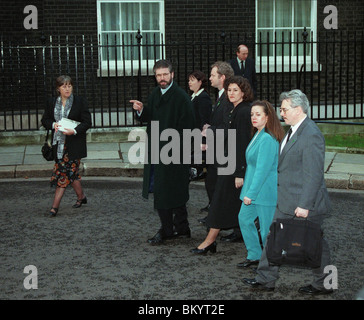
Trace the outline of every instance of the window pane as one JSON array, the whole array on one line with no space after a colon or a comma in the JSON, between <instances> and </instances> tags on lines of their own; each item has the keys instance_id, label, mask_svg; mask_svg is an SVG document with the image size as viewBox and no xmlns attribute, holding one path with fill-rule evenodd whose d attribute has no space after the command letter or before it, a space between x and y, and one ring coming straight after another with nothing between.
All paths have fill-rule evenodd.
<instances>
[{"instance_id":1,"label":"window pane","mask_svg":"<svg viewBox=\"0 0 364 320\"><path fill-rule=\"evenodd\" d=\"M276 0L276 6L275 10L276 20L276 27L292 27L292 0Z\"/></svg>"},{"instance_id":2,"label":"window pane","mask_svg":"<svg viewBox=\"0 0 364 320\"><path fill-rule=\"evenodd\" d=\"M289 54L289 42L291 39L291 33L290 35L291 30L283 29L277 29L276 32L277 46L276 50L277 56L282 56L282 52L285 56L288 56Z\"/></svg>"},{"instance_id":3,"label":"window pane","mask_svg":"<svg viewBox=\"0 0 364 320\"><path fill-rule=\"evenodd\" d=\"M140 29L139 3L122 3L120 4L121 8L121 29L123 30L127 30L131 31L132 30L136 30Z\"/></svg>"},{"instance_id":4,"label":"window pane","mask_svg":"<svg viewBox=\"0 0 364 320\"><path fill-rule=\"evenodd\" d=\"M121 56L120 46L118 45L120 42L120 34L118 33L104 33L101 38L102 44L102 57L103 61L107 61L109 58L109 61L115 61L115 58L116 59L120 60Z\"/></svg>"},{"instance_id":5,"label":"window pane","mask_svg":"<svg viewBox=\"0 0 364 320\"><path fill-rule=\"evenodd\" d=\"M159 30L159 4L157 3L144 3L141 8L142 20L142 30Z\"/></svg>"},{"instance_id":6,"label":"window pane","mask_svg":"<svg viewBox=\"0 0 364 320\"><path fill-rule=\"evenodd\" d=\"M258 6L257 10L258 14L258 28L267 27L273 27L273 0L259 0L258 2Z\"/></svg>"},{"instance_id":7,"label":"window pane","mask_svg":"<svg viewBox=\"0 0 364 320\"><path fill-rule=\"evenodd\" d=\"M160 33L149 33L149 32L143 34L143 44L144 44L142 52L143 54L143 59L154 60L162 59L161 58L161 37Z\"/></svg>"},{"instance_id":8,"label":"window pane","mask_svg":"<svg viewBox=\"0 0 364 320\"><path fill-rule=\"evenodd\" d=\"M311 27L311 1L294 1L294 18L295 16L294 22L294 26L297 27Z\"/></svg>"},{"instance_id":9,"label":"window pane","mask_svg":"<svg viewBox=\"0 0 364 320\"><path fill-rule=\"evenodd\" d=\"M122 38L122 47L121 49L123 57L125 57L125 60L132 60L130 59L137 60L138 58L138 47L137 43L136 38L137 33L131 33L127 32L129 33L123 33Z\"/></svg>"},{"instance_id":10,"label":"window pane","mask_svg":"<svg viewBox=\"0 0 364 320\"><path fill-rule=\"evenodd\" d=\"M101 27L102 31L118 31L120 27L119 12L119 4L109 3L101 3Z\"/></svg>"},{"instance_id":11,"label":"window pane","mask_svg":"<svg viewBox=\"0 0 364 320\"><path fill-rule=\"evenodd\" d=\"M258 56L260 55L267 56L268 54L268 48L269 50L269 56L273 56L274 51L273 50L273 45L274 35L273 30L260 30L258 36ZM261 38L261 43L260 41Z\"/></svg>"}]
</instances>

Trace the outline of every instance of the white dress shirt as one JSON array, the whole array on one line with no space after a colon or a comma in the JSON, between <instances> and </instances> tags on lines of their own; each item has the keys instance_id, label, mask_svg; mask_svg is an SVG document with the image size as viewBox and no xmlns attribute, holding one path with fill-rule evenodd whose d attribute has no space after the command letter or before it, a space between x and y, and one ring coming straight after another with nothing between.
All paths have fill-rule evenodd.
<instances>
[{"instance_id":1,"label":"white dress shirt","mask_svg":"<svg viewBox=\"0 0 364 320\"><path fill-rule=\"evenodd\" d=\"M298 123L293 126L291 126L292 132L290 137L292 137L304 120L306 119L307 115L305 115L303 119L298 122ZM287 140L287 136L289 135L286 135L281 145L280 152L281 153L286 144Z\"/></svg>"}]
</instances>

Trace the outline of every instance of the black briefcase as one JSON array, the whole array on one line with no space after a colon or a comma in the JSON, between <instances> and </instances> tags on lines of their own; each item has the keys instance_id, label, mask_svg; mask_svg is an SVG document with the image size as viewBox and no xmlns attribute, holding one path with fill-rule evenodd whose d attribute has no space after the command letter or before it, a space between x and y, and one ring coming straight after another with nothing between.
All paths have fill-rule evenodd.
<instances>
[{"instance_id":1,"label":"black briefcase","mask_svg":"<svg viewBox=\"0 0 364 320\"><path fill-rule=\"evenodd\" d=\"M267 238L266 249L267 258L270 265L290 265L304 267L317 268L321 266L322 244L322 238L323 234L320 225L312 222L306 219L296 219L279 219L271 224L269 233Z\"/></svg>"}]
</instances>

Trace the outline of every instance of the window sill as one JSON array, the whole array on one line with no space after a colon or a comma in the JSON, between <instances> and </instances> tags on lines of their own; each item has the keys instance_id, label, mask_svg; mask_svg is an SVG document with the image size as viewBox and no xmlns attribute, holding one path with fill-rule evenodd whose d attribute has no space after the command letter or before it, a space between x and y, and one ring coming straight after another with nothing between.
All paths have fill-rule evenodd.
<instances>
[{"instance_id":1,"label":"window sill","mask_svg":"<svg viewBox=\"0 0 364 320\"><path fill-rule=\"evenodd\" d=\"M269 62L263 60L261 66L259 58L256 61L256 73L271 73L278 72L276 73L289 72L300 72L301 68L303 68L304 63L303 59L298 61L298 65L296 58L292 58L291 63L288 62L288 58L283 64L281 61L277 61L275 66L275 62L272 58ZM305 72L318 72L322 70L322 65L316 62L311 63L311 59L306 59L306 65Z\"/></svg>"},{"instance_id":2,"label":"window sill","mask_svg":"<svg viewBox=\"0 0 364 320\"><path fill-rule=\"evenodd\" d=\"M144 60L139 67L139 62L135 60L132 64L130 61L122 62L124 61L118 61L116 65L115 62L102 63L102 67L97 69L97 77L113 77L134 76L138 76L140 68L141 76L153 76L154 74L153 69L155 62L154 60L148 62L148 65Z\"/></svg>"}]
</instances>

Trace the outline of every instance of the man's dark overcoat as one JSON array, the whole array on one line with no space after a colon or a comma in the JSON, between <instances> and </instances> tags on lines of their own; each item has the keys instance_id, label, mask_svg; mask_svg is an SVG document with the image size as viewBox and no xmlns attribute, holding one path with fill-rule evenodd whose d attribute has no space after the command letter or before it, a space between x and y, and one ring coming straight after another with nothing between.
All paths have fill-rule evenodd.
<instances>
[{"instance_id":1,"label":"man's dark overcoat","mask_svg":"<svg viewBox=\"0 0 364 320\"><path fill-rule=\"evenodd\" d=\"M195 121L191 99L186 92L179 87L175 81L172 85L165 94L161 95L161 90L158 86L153 90L148 99L148 103L143 109L142 113L139 118L143 122L147 122L148 146L147 161L144 166L143 189L143 197L147 199L151 189L151 182L154 195L154 207L157 209L167 209L176 208L185 205L189 198L189 164L182 164L183 148L183 141L182 137L184 129L193 130ZM162 131L166 129L175 129L179 134L180 163L163 164L160 160L161 151L169 142L152 139L151 124L152 121L158 121L159 131L156 136L159 138ZM151 165L151 151L158 152L158 163ZM153 138L157 134L153 132ZM169 152L172 158L174 156Z\"/></svg>"}]
</instances>

